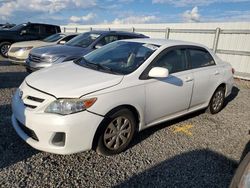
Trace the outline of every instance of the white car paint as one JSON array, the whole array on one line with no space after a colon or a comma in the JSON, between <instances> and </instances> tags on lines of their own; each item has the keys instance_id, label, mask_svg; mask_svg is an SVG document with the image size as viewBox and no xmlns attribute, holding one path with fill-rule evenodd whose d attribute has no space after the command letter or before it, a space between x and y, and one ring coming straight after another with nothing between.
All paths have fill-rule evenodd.
<instances>
[{"instance_id":1,"label":"white car paint","mask_svg":"<svg viewBox=\"0 0 250 188\"><path fill-rule=\"evenodd\" d=\"M139 131L154 125L183 115L207 107L212 96L217 87L221 84L226 84L226 96L230 95L233 84L233 78L230 64L223 62L208 49L202 45L181 41L146 39L132 39L127 41L157 45L160 46L142 65L133 72L127 75L115 75L85 68L70 62L53 66L47 69L43 69L34 73L27 77L13 97L12 106L13 111L12 120L13 125L18 134L29 144L33 147L45 151L60 154L68 154L92 149L93 140L97 129L106 114L116 107L123 105L129 105L137 110L139 118ZM188 45L199 46L208 50L216 61L216 65L203 68L193 69L188 70L171 74L167 78L142 80L140 77L143 72L154 59L165 49L179 45ZM68 115L62 115L47 113L43 112L50 103L59 98L75 98L88 99L93 97L98 99L93 106L84 111ZM51 140L55 132L65 132L66 136L65 146L61 147L52 144ZM26 135L19 127L18 121L36 133L40 141L36 141ZM32 96L43 99L43 102L31 101L27 97ZM34 109L27 107L23 104L38 106Z\"/></svg>"}]
</instances>

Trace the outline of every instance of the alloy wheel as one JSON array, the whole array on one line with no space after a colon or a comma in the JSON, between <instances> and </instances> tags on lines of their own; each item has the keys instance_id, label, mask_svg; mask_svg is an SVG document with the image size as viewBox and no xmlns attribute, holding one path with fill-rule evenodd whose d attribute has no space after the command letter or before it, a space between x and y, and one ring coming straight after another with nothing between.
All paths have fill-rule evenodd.
<instances>
[{"instance_id":1,"label":"alloy wheel","mask_svg":"<svg viewBox=\"0 0 250 188\"><path fill-rule=\"evenodd\" d=\"M220 109L222 107L224 98L224 94L222 90L220 90L216 92L213 98L212 103L212 107L214 111L216 111Z\"/></svg>"},{"instance_id":2,"label":"alloy wheel","mask_svg":"<svg viewBox=\"0 0 250 188\"><path fill-rule=\"evenodd\" d=\"M5 56L6 57L9 49L10 47L10 45L8 44L4 44L1 48L1 54Z\"/></svg>"}]
</instances>

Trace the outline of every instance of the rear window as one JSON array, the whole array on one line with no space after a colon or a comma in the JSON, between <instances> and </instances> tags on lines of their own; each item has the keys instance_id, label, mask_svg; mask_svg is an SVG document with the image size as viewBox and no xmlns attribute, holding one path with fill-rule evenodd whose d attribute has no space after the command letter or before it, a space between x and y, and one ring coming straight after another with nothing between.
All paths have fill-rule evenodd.
<instances>
[{"instance_id":1,"label":"rear window","mask_svg":"<svg viewBox=\"0 0 250 188\"><path fill-rule=\"evenodd\" d=\"M191 60L191 68L196 69L194 68L199 68L208 66L215 65L215 61L214 60L208 51L207 51L200 49L189 49L189 52Z\"/></svg>"}]
</instances>

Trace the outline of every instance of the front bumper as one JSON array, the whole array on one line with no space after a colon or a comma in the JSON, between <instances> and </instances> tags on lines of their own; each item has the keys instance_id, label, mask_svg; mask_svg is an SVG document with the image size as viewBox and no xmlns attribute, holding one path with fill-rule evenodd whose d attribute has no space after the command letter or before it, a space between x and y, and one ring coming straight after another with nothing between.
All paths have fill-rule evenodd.
<instances>
[{"instance_id":1,"label":"front bumper","mask_svg":"<svg viewBox=\"0 0 250 188\"><path fill-rule=\"evenodd\" d=\"M96 130L99 125L103 119L103 117L86 111L64 116L55 114L45 113L38 110L27 107L27 106L20 97L17 90L12 100L12 124L18 135L25 141L30 145L36 149L52 153L61 154L69 154L89 150L92 148L92 144ZM65 137L64 144L60 146L53 143L54 138L57 133L64 133ZM41 106L45 106L42 103Z\"/></svg>"},{"instance_id":2,"label":"front bumper","mask_svg":"<svg viewBox=\"0 0 250 188\"><path fill-rule=\"evenodd\" d=\"M52 63L48 63L44 62L46 63L41 62L37 63L39 62L34 62L29 59L28 59L25 61L26 69L28 72L33 72L40 69L44 68L49 67L53 64Z\"/></svg>"},{"instance_id":3,"label":"front bumper","mask_svg":"<svg viewBox=\"0 0 250 188\"><path fill-rule=\"evenodd\" d=\"M20 59L16 57L10 56L8 56L8 60L12 62L13 63L21 64L25 64L26 59Z\"/></svg>"}]
</instances>

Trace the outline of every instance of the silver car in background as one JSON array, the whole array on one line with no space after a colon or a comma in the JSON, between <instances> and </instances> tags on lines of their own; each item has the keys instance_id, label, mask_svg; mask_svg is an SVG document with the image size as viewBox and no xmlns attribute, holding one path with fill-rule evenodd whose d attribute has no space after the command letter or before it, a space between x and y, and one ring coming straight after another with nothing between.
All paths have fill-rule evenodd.
<instances>
[{"instance_id":1,"label":"silver car in background","mask_svg":"<svg viewBox=\"0 0 250 188\"><path fill-rule=\"evenodd\" d=\"M140 34L130 32L114 31L92 31L81 34L69 41L63 45L52 45L54 46L36 48L31 51L27 60L26 61L26 66L27 72L32 72L39 69L51 66L53 64L61 63L67 61L75 60L85 55L94 50L114 41L125 39L142 38L148 38L147 36Z\"/></svg>"},{"instance_id":2,"label":"silver car in background","mask_svg":"<svg viewBox=\"0 0 250 188\"><path fill-rule=\"evenodd\" d=\"M52 35L51 35L46 38L42 40L36 40L19 42L13 43L10 47L9 51L8 52L8 58L10 62L24 64L31 50L34 48L45 46L48 46L58 44L64 44L76 36L78 35L75 33L57 33Z\"/></svg>"}]
</instances>

